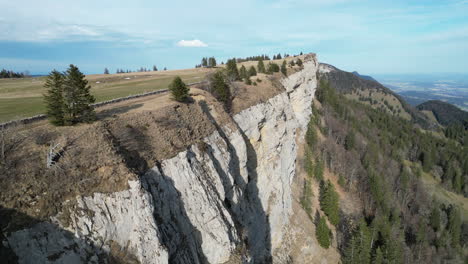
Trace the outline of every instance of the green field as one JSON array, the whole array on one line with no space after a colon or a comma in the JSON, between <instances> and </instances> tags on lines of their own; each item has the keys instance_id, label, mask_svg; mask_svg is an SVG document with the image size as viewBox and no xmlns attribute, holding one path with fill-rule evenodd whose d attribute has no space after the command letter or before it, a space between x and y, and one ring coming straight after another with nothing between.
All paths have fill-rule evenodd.
<instances>
[{"instance_id":1,"label":"green field","mask_svg":"<svg viewBox=\"0 0 468 264\"><path fill-rule=\"evenodd\" d=\"M86 76L92 88L92 93L95 97L97 102L104 101L116 98L167 88L169 84L175 76L179 76L187 83L197 82L201 80L208 71L207 69L190 69L186 70L182 70L159 72L151 72L120 74L102 75L92 75ZM44 85L45 77L39 77L35 78L13 79L0 79L0 123L44 113L45 111L45 106L43 102L42 95L45 91Z\"/></svg>"}]
</instances>

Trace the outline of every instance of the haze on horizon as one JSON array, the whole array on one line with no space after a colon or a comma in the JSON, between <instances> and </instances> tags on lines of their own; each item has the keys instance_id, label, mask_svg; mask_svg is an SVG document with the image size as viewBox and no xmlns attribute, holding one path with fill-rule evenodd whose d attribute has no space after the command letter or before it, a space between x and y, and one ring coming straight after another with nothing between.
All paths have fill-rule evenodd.
<instances>
[{"instance_id":1,"label":"haze on horizon","mask_svg":"<svg viewBox=\"0 0 468 264\"><path fill-rule=\"evenodd\" d=\"M157 65L159 69L189 68L199 63L202 57L213 56L220 62L232 57L242 57L263 54L297 54L302 51L317 53L320 61L329 63L345 70L355 70L367 74L430 73L442 72L468 73L468 0L433 1L429 0L407 1L400 0L392 1L319 0L315 1L297 0L275 1L263 0L249 1L245 0L222 2L212 0L202 1L108 1L80 1L26 0L12 1L0 0L3 12L0 13L0 67L18 71L28 70L33 74L44 74L53 69L63 70L71 63L78 65L85 73L102 73L106 66L113 74L117 68L132 69Z\"/></svg>"}]
</instances>

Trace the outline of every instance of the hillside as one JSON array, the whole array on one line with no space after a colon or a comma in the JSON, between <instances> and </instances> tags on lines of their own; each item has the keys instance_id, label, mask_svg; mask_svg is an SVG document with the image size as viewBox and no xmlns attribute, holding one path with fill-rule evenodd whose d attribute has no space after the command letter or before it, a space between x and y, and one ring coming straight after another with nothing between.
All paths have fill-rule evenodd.
<instances>
[{"instance_id":1,"label":"hillside","mask_svg":"<svg viewBox=\"0 0 468 264\"><path fill-rule=\"evenodd\" d=\"M319 103L314 103L313 113L317 113L312 120L309 129L316 130L312 146L312 171L322 171L322 163L335 175L335 179L339 186L348 196L340 195L340 222L338 226L338 247L342 255L342 263L376 263L377 259L383 263L466 263L468 255L467 245L468 241L467 181L468 177L468 148L458 144L452 139L434 135L418 128L413 122L395 116L380 108L375 109L367 104L346 97L346 93L338 92L323 79L315 95ZM358 202L354 202L356 210L350 212L344 208L344 204L353 196L358 197ZM314 182L325 182L314 172L312 177Z\"/></svg>"},{"instance_id":2,"label":"hillside","mask_svg":"<svg viewBox=\"0 0 468 264\"><path fill-rule=\"evenodd\" d=\"M322 74L337 71L331 66L320 66L314 53L300 56L303 66L288 66L286 73L256 74L251 85L239 80L226 81L231 95L228 103L218 100L211 87L211 74L190 89L190 100L182 102L173 101L169 92L123 101L97 108L97 122L72 126L55 127L45 121L9 127L1 132L0 142L5 147L0 159L0 259L12 263L253 263L360 263L462 263L467 260L468 214L466 201L468 196L468 150L457 137L448 137L425 130L411 118L406 119L387 108L368 103L378 94L385 100L399 100L376 83L342 73L326 76L341 86L341 90L334 89ZM356 88L362 100L348 92L346 81L350 78L367 89ZM58 148L52 164L47 166L47 154L53 145ZM252 65L257 62L243 62L235 66Z\"/></svg>"},{"instance_id":3,"label":"hillside","mask_svg":"<svg viewBox=\"0 0 468 264\"><path fill-rule=\"evenodd\" d=\"M426 111L430 112L434 115L436 119L441 125L446 126L457 124L461 125L468 129L468 112L464 111L453 105L442 101L436 100L430 100L419 105L415 107L421 111Z\"/></svg>"},{"instance_id":4,"label":"hillside","mask_svg":"<svg viewBox=\"0 0 468 264\"><path fill-rule=\"evenodd\" d=\"M409 120L413 120L423 128L434 128L437 126L429 118L404 101L400 96L376 81L364 79L354 73L343 71L331 65L327 64L321 63L319 69L320 78L327 80L336 90L345 94L347 98L350 98L362 102L371 106L376 109L383 109L389 113L403 118Z\"/></svg>"},{"instance_id":5,"label":"hillside","mask_svg":"<svg viewBox=\"0 0 468 264\"><path fill-rule=\"evenodd\" d=\"M369 81L373 81L377 82L378 81L373 78L373 77L366 75L362 75L357 72L358 71L353 71L352 73L357 76L361 78Z\"/></svg>"}]
</instances>

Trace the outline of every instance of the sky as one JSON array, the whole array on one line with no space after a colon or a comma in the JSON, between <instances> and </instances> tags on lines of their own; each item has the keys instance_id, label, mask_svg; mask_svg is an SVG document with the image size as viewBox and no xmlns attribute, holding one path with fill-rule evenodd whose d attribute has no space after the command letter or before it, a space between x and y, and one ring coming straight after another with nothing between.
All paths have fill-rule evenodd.
<instances>
[{"instance_id":1,"label":"sky","mask_svg":"<svg viewBox=\"0 0 468 264\"><path fill-rule=\"evenodd\" d=\"M361 74L446 73L468 73L468 0L396 0L390 1L368 0L245 0L227 1L211 0L185 1L135 0L131 1L109 0L40 0L0 0L0 67L20 71L28 70L31 74L46 74L53 69L64 70L70 64L76 64L85 74L102 73L106 66L113 73L117 68L134 69L156 65L160 70L165 67L172 69L190 68L199 63L202 57L215 56L219 62L234 57L243 57L264 54L297 54L301 52L313 52L318 55L319 61L329 63L348 71L358 70Z\"/></svg>"}]
</instances>

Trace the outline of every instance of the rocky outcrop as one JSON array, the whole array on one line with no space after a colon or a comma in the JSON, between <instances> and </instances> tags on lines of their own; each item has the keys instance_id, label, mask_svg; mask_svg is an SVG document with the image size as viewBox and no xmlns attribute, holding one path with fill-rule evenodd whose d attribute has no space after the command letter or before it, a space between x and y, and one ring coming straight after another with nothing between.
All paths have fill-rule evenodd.
<instances>
[{"instance_id":1,"label":"rocky outcrop","mask_svg":"<svg viewBox=\"0 0 468 264\"><path fill-rule=\"evenodd\" d=\"M291 185L296 169L297 142L301 142L311 114L311 104L317 84L316 76L318 64L315 55L307 55L303 69L282 80L285 91L264 102L241 111L227 124L218 124L215 112L203 101L197 102L217 129L202 141L189 147L172 158L161 161L137 180L129 182L130 189L110 194L95 193L91 196L77 198L73 206L64 206L61 213L48 222L39 223L30 228L11 233L4 242L18 255L20 263L92 263L120 261L126 263L279 263L285 262L289 250L282 245L292 214L292 192Z\"/></svg>"}]
</instances>

